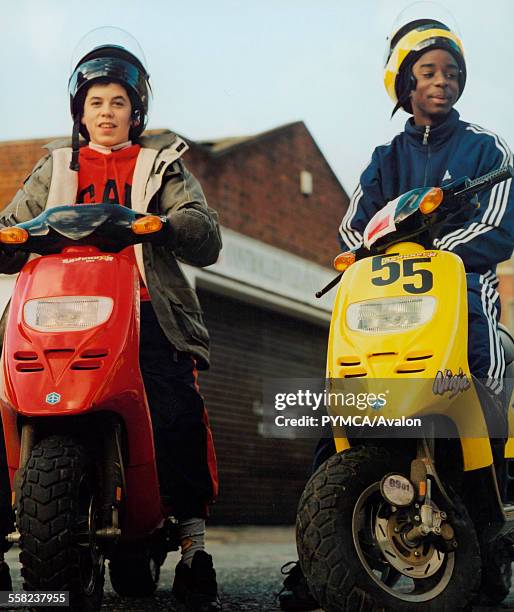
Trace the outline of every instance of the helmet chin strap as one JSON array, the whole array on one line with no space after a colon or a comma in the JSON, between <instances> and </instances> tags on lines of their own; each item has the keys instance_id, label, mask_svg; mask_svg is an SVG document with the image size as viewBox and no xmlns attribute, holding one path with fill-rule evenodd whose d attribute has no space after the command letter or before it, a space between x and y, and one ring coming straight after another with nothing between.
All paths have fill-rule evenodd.
<instances>
[{"instance_id":1,"label":"helmet chin strap","mask_svg":"<svg viewBox=\"0 0 514 612\"><path fill-rule=\"evenodd\" d=\"M412 72L412 64L405 67L405 70L408 70L408 82L405 87L407 91L403 95L399 97L398 101L395 106L390 117L390 120L399 109L404 107L404 104L409 100L412 91L416 90L417 85L417 81Z\"/></svg>"},{"instance_id":2,"label":"helmet chin strap","mask_svg":"<svg viewBox=\"0 0 514 612\"><path fill-rule=\"evenodd\" d=\"M72 155L70 164L69 168L73 171L79 172L79 138L80 122L80 118L77 114L74 119L72 135Z\"/></svg>"},{"instance_id":3,"label":"helmet chin strap","mask_svg":"<svg viewBox=\"0 0 514 612\"><path fill-rule=\"evenodd\" d=\"M396 113L403 105L402 101L398 101L393 110L391 114L390 118L391 120Z\"/></svg>"},{"instance_id":4,"label":"helmet chin strap","mask_svg":"<svg viewBox=\"0 0 514 612\"><path fill-rule=\"evenodd\" d=\"M393 110L391 114L390 119L392 119L396 112L401 108L403 108L404 105L408 100L410 96L410 92L408 95L404 95L401 99L399 99Z\"/></svg>"}]
</instances>

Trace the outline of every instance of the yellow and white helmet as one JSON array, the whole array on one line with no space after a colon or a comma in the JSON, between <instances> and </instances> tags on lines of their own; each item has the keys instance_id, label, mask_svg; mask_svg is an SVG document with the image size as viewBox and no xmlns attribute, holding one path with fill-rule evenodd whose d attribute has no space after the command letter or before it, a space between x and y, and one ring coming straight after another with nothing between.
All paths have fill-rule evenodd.
<instances>
[{"instance_id":1,"label":"yellow and white helmet","mask_svg":"<svg viewBox=\"0 0 514 612\"><path fill-rule=\"evenodd\" d=\"M442 49L451 53L459 65L459 98L463 91L466 79L466 67L462 42L457 34L441 21L429 18L418 18L394 29L388 40L385 59L384 76L384 84L390 98L395 104L394 114L401 106L407 113L412 113L412 108L410 102L410 92L416 88L416 80L412 74L412 65L425 53L434 49Z\"/></svg>"}]
</instances>

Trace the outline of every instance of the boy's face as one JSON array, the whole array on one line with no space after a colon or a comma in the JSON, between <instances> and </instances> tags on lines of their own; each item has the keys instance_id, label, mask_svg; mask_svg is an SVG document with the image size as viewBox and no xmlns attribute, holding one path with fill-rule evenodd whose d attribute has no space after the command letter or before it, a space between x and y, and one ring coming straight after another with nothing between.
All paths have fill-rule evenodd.
<instances>
[{"instance_id":1,"label":"boy's face","mask_svg":"<svg viewBox=\"0 0 514 612\"><path fill-rule=\"evenodd\" d=\"M447 51L440 49L436 49L423 54L413 66L412 72L417 82L416 89L411 92L410 100L416 125L431 125L440 121L449 113L459 96L459 67L453 56Z\"/></svg>"},{"instance_id":2,"label":"boy's face","mask_svg":"<svg viewBox=\"0 0 514 612\"><path fill-rule=\"evenodd\" d=\"M81 121L88 131L91 142L107 147L111 147L129 140L129 131L133 124L131 103L125 88L116 82L107 84L94 84L88 89L84 105L83 115Z\"/></svg>"}]
</instances>

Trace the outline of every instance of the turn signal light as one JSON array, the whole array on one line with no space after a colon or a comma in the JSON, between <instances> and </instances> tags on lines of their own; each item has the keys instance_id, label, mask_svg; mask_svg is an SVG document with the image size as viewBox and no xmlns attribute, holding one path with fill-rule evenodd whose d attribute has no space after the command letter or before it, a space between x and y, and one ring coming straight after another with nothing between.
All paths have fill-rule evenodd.
<instances>
[{"instance_id":1,"label":"turn signal light","mask_svg":"<svg viewBox=\"0 0 514 612\"><path fill-rule=\"evenodd\" d=\"M29 234L25 229L18 227L7 227L0 230L0 242L7 244L20 244L24 243L28 240Z\"/></svg>"},{"instance_id":2,"label":"turn signal light","mask_svg":"<svg viewBox=\"0 0 514 612\"><path fill-rule=\"evenodd\" d=\"M429 214L435 211L443 201L443 193L442 188L434 187L423 197L419 207L419 210L424 214Z\"/></svg>"},{"instance_id":3,"label":"turn signal light","mask_svg":"<svg viewBox=\"0 0 514 612\"><path fill-rule=\"evenodd\" d=\"M351 252L345 252L340 254L334 259L333 266L337 271L344 272L348 268L355 262L356 258L355 253Z\"/></svg>"},{"instance_id":4,"label":"turn signal light","mask_svg":"<svg viewBox=\"0 0 514 612\"><path fill-rule=\"evenodd\" d=\"M146 234L153 233L159 231L162 227L162 220L157 216L153 215L150 215L139 218L132 223L132 231L137 234Z\"/></svg>"}]
</instances>

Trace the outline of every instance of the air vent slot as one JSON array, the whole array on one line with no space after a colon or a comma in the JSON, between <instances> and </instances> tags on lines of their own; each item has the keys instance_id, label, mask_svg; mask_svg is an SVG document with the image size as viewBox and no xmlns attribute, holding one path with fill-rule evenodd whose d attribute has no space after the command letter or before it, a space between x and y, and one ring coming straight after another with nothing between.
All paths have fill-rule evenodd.
<instances>
[{"instance_id":1,"label":"air vent slot","mask_svg":"<svg viewBox=\"0 0 514 612\"><path fill-rule=\"evenodd\" d=\"M35 361L39 358L38 357L37 353L32 351L18 351L14 353L14 359L20 361Z\"/></svg>"},{"instance_id":2,"label":"air vent slot","mask_svg":"<svg viewBox=\"0 0 514 612\"><path fill-rule=\"evenodd\" d=\"M102 361L84 360L82 361L76 361L72 364L71 369L74 370L96 370L102 367Z\"/></svg>"},{"instance_id":3,"label":"air vent slot","mask_svg":"<svg viewBox=\"0 0 514 612\"><path fill-rule=\"evenodd\" d=\"M367 375L367 371L361 364L360 358L356 356L344 356L339 359L339 365L343 367L341 369L339 372L339 377L350 378L358 377L362 377Z\"/></svg>"},{"instance_id":4,"label":"air vent slot","mask_svg":"<svg viewBox=\"0 0 514 612\"><path fill-rule=\"evenodd\" d=\"M359 357L357 356L344 356L338 359L338 365L343 366L355 366L360 365L361 362Z\"/></svg>"},{"instance_id":5,"label":"air vent slot","mask_svg":"<svg viewBox=\"0 0 514 612\"><path fill-rule=\"evenodd\" d=\"M382 352L372 353L368 356L373 357L392 356L394 356L398 354L395 352L390 351L388 352Z\"/></svg>"},{"instance_id":6,"label":"air vent slot","mask_svg":"<svg viewBox=\"0 0 514 612\"><path fill-rule=\"evenodd\" d=\"M413 351L409 353L405 356L405 360L408 361L416 361L429 359L434 356L433 355L433 351L425 350L426 351L419 350L421 351Z\"/></svg>"},{"instance_id":7,"label":"air vent slot","mask_svg":"<svg viewBox=\"0 0 514 612\"><path fill-rule=\"evenodd\" d=\"M28 372L36 372L43 371L44 367L42 363L38 362L34 362L30 363L21 363L17 364L16 369L19 372L27 373Z\"/></svg>"},{"instance_id":8,"label":"air vent slot","mask_svg":"<svg viewBox=\"0 0 514 612\"><path fill-rule=\"evenodd\" d=\"M89 349L82 352L80 356L81 359L97 359L105 357L108 355L108 349L98 348L100 349Z\"/></svg>"},{"instance_id":9,"label":"air vent slot","mask_svg":"<svg viewBox=\"0 0 514 612\"><path fill-rule=\"evenodd\" d=\"M422 361L418 361L417 363L402 364L396 368L396 372L399 374L410 374L423 372L426 368L426 364Z\"/></svg>"}]
</instances>

